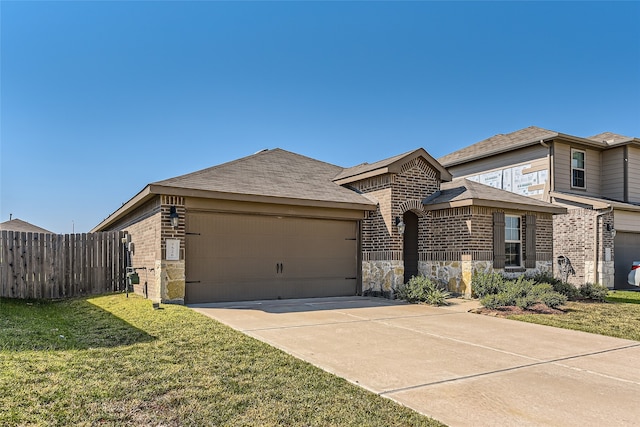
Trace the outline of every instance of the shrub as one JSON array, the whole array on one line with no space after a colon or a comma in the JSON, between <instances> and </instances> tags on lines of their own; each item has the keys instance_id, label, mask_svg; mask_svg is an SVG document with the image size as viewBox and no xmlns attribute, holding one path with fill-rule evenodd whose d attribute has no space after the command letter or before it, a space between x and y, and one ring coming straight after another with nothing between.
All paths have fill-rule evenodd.
<instances>
[{"instance_id":1,"label":"shrub","mask_svg":"<svg viewBox=\"0 0 640 427\"><path fill-rule=\"evenodd\" d=\"M609 289L603 285L590 283L586 283L579 288L579 293L583 298L590 299L595 301L604 302L607 295L608 295Z\"/></svg>"},{"instance_id":2,"label":"shrub","mask_svg":"<svg viewBox=\"0 0 640 427\"><path fill-rule=\"evenodd\" d=\"M579 292L578 288L573 285L554 277L551 273L545 272L544 273L540 272L530 277L537 283L546 283L551 285L553 289L552 290L565 296L570 300L576 300L579 296Z\"/></svg>"},{"instance_id":3,"label":"shrub","mask_svg":"<svg viewBox=\"0 0 640 427\"><path fill-rule=\"evenodd\" d=\"M554 308L566 303L567 297L553 290L553 286L548 283L536 283L532 278L528 278L523 275L514 280L503 280L502 285L502 289L495 293L491 293L483 296L480 301L483 306L492 309L507 306L516 306L525 309L530 307L538 303L543 303L550 307Z\"/></svg>"},{"instance_id":4,"label":"shrub","mask_svg":"<svg viewBox=\"0 0 640 427\"><path fill-rule=\"evenodd\" d=\"M430 279L424 276L414 276L406 283L398 287L395 292L398 299L403 299L410 303L421 302L433 305L447 305L450 303L446 300L451 297L450 292L440 288Z\"/></svg>"},{"instance_id":5,"label":"shrub","mask_svg":"<svg viewBox=\"0 0 640 427\"><path fill-rule=\"evenodd\" d=\"M552 291L552 292L545 293L539 296L539 300L546 305L551 308L556 308L565 304L568 300L567 296L557 292Z\"/></svg>"},{"instance_id":6,"label":"shrub","mask_svg":"<svg viewBox=\"0 0 640 427\"><path fill-rule=\"evenodd\" d=\"M498 293L505 290L505 279L501 274L495 273L481 273L479 272L474 274L472 281L472 292L475 297L482 299L484 296Z\"/></svg>"}]
</instances>

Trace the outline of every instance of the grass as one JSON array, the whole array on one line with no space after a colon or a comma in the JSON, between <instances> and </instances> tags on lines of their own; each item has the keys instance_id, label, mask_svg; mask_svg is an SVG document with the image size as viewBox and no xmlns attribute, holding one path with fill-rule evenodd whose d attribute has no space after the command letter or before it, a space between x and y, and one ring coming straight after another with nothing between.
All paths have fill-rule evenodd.
<instances>
[{"instance_id":1,"label":"grass","mask_svg":"<svg viewBox=\"0 0 640 427\"><path fill-rule=\"evenodd\" d=\"M165 306L160 310L153 310L150 302L134 295L127 299L121 294L56 302L0 300L0 425L119 425L304 426L438 426L442 424L365 390L181 306Z\"/></svg>"},{"instance_id":2,"label":"grass","mask_svg":"<svg viewBox=\"0 0 640 427\"><path fill-rule=\"evenodd\" d=\"M568 302L565 307L566 313L557 315L539 314L513 315L507 317L511 319L568 329L573 329L603 335L640 341L640 292L626 291L610 291L606 303L582 302Z\"/></svg>"}]
</instances>

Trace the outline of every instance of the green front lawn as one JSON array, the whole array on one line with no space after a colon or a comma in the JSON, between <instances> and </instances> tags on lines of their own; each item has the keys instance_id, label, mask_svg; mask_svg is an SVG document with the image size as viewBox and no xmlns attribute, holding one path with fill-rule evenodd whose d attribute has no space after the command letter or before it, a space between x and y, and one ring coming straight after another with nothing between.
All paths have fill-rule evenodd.
<instances>
[{"instance_id":1,"label":"green front lawn","mask_svg":"<svg viewBox=\"0 0 640 427\"><path fill-rule=\"evenodd\" d=\"M511 315L507 318L523 321L563 328L640 341L640 292L626 291L609 291L606 303L582 302L568 302L564 308L567 313L558 315L540 314Z\"/></svg>"},{"instance_id":2,"label":"green front lawn","mask_svg":"<svg viewBox=\"0 0 640 427\"><path fill-rule=\"evenodd\" d=\"M0 300L0 425L109 425L340 426L346 425L359 426L436 426L441 424L393 402L369 392L181 306L165 306L160 310L153 310L150 302L139 297L118 294L98 297L57 302Z\"/></svg>"}]
</instances>

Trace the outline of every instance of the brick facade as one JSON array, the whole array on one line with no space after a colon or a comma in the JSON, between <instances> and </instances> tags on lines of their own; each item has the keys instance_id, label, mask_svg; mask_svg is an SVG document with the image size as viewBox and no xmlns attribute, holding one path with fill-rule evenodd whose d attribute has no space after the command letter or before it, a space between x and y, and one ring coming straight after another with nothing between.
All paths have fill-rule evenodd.
<instances>
[{"instance_id":1,"label":"brick facade","mask_svg":"<svg viewBox=\"0 0 640 427\"><path fill-rule=\"evenodd\" d=\"M130 267L136 268L140 279L140 284L134 286L134 292L146 296L153 301L174 302L180 303L184 301L184 256L185 234L185 218L184 197L172 196L156 196L110 226L109 230L121 230L130 235L135 249L131 255ZM180 239L180 261L166 261L166 239ZM175 206L179 217L179 223L177 228L173 229L169 218L171 206Z\"/></svg>"},{"instance_id":2,"label":"brick facade","mask_svg":"<svg viewBox=\"0 0 640 427\"><path fill-rule=\"evenodd\" d=\"M552 258L553 218L551 214L518 211L472 206L457 208L450 208L430 212L426 219L425 236L430 245L428 249L420 258L420 273L436 279L447 286L450 291L471 296L471 278L475 272L495 271L510 274L534 273L539 271L551 272ZM526 215L535 215L536 219L535 247L536 251L536 267L528 269L493 269L493 216L493 212L502 212L506 214L521 216L523 260L526 256Z\"/></svg>"},{"instance_id":3,"label":"brick facade","mask_svg":"<svg viewBox=\"0 0 640 427\"><path fill-rule=\"evenodd\" d=\"M560 267L557 262L559 256L567 257L570 261L574 273L568 275L568 282L580 287L587 282L598 283L612 288L614 281L614 240L612 234L607 231L607 225L613 228L613 212L601 213L593 209L570 209L566 214L555 216L553 220L554 235L553 240L554 246L553 257L555 261L554 270L556 277L562 277Z\"/></svg>"},{"instance_id":4,"label":"brick facade","mask_svg":"<svg viewBox=\"0 0 640 427\"><path fill-rule=\"evenodd\" d=\"M423 158L415 158L402 165L398 174L387 174L373 177L351 183L351 187L374 198L378 203L377 211L370 213L368 218L362 221L362 284L363 294L392 296L394 288L401 284L404 278L403 249L403 236L399 234L395 221L396 216L401 218L406 211L414 211L419 217L419 230L426 226L421 200L439 190L439 182L437 173ZM426 250L426 240L419 241L419 252Z\"/></svg>"}]
</instances>

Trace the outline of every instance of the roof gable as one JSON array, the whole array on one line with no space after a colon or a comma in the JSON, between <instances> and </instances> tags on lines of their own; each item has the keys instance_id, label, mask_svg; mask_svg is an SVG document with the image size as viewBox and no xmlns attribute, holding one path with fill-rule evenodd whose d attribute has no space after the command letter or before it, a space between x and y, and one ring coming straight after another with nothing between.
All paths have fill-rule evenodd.
<instances>
[{"instance_id":1,"label":"roof gable","mask_svg":"<svg viewBox=\"0 0 640 427\"><path fill-rule=\"evenodd\" d=\"M465 179L456 179L449 183L442 183L441 190L423 200L424 209L428 211L443 209L451 207L458 207L471 205L540 212L544 212L556 214L566 213L566 209L547 202L542 201Z\"/></svg>"},{"instance_id":2,"label":"roof gable","mask_svg":"<svg viewBox=\"0 0 640 427\"><path fill-rule=\"evenodd\" d=\"M436 160L421 148L415 150L375 162L370 164L364 163L350 168L346 168L334 178L334 182L342 185L370 177L388 173L400 173L402 165L421 156L438 174L441 181L450 181L452 178L450 173Z\"/></svg>"}]
</instances>

